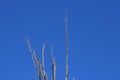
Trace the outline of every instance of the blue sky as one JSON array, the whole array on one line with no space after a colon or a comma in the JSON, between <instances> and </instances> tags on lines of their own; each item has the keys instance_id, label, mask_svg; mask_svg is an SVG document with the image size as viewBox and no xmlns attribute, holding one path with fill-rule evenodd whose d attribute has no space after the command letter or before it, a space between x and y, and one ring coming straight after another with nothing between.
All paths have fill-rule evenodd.
<instances>
[{"instance_id":1,"label":"blue sky","mask_svg":"<svg viewBox=\"0 0 120 80\"><path fill-rule=\"evenodd\" d=\"M35 50L38 56L41 57L41 52L42 44L45 43L52 45L55 58L57 62L57 80L64 80L65 74L64 69L65 71L65 31L64 20L66 12L66 7L68 12L69 20L69 69L70 73L69 76L70 80L74 76L76 80L120 80L120 23L120 0L58 0L60 1L54 0L0 0L0 57L0 80L34 80L35 72L34 68L33 63L29 54L28 48L24 38L25 35L28 35L31 41L32 46ZM45 51L45 61L48 63L45 63L48 72L50 77L51 70L50 59L48 56L47 51Z\"/></svg>"}]
</instances>

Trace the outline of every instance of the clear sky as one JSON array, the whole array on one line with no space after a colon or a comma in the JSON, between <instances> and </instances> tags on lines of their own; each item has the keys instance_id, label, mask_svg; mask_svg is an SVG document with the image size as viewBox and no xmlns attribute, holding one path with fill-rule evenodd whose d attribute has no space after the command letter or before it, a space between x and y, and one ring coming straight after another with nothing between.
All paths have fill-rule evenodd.
<instances>
[{"instance_id":1,"label":"clear sky","mask_svg":"<svg viewBox=\"0 0 120 80\"><path fill-rule=\"evenodd\" d=\"M69 76L70 80L74 76L76 80L120 80L120 0L58 0L60 1L54 0L0 0L0 80L34 80L35 72L32 60L29 54L28 48L24 38L25 35L28 35L31 41L32 46L35 50L38 56L41 57L41 52L42 44L45 43L52 45L55 58L57 62L57 80L64 80L65 74L65 31L64 20L66 12L66 8L67 8L69 20ZM46 49L45 52L45 64L50 77L51 72L50 57L49 59Z\"/></svg>"}]
</instances>

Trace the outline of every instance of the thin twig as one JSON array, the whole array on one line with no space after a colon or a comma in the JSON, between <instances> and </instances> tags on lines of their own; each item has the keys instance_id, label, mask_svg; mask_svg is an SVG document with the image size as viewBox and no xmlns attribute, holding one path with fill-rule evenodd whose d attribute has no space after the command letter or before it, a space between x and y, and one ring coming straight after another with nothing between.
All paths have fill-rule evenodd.
<instances>
[{"instance_id":1,"label":"thin twig","mask_svg":"<svg viewBox=\"0 0 120 80\"><path fill-rule=\"evenodd\" d=\"M45 71L44 68L45 70L44 65L44 52L45 44L43 44L42 51L42 61L43 73L45 76Z\"/></svg>"},{"instance_id":2,"label":"thin twig","mask_svg":"<svg viewBox=\"0 0 120 80\"><path fill-rule=\"evenodd\" d=\"M56 80L56 62L54 56L52 54L52 49L50 50L47 44L46 46L47 50L49 55L51 59L52 67L52 80Z\"/></svg>"},{"instance_id":3,"label":"thin twig","mask_svg":"<svg viewBox=\"0 0 120 80\"><path fill-rule=\"evenodd\" d=\"M52 63L52 69L53 75L52 73L53 77L53 80L56 80L56 62L54 58L51 60L53 60Z\"/></svg>"},{"instance_id":4,"label":"thin twig","mask_svg":"<svg viewBox=\"0 0 120 80\"><path fill-rule=\"evenodd\" d=\"M68 17L66 12L65 26L66 28L66 76L65 80L68 80L68 72L69 74L68 65Z\"/></svg>"}]
</instances>

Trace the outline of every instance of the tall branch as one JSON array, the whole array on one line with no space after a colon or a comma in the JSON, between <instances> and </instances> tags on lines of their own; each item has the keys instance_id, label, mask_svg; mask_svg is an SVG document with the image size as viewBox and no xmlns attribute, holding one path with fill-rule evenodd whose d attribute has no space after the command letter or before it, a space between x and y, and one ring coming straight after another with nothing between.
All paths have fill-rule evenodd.
<instances>
[{"instance_id":1,"label":"tall branch","mask_svg":"<svg viewBox=\"0 0 120 80\"><path fill-rule=\"evenodd\" d=\"M66 13L65 23L66 31L66 75L65 80L68 80L68 71L69 73L68 68L68 17Z\"/></svg>"},{"instance_id":2,"label":"tall branch","mask_svg":"<svg viewBox=\"0 0 120 80\"><path fill-rule=\"evenodd\" d=\"M52 56L52 52L53 54L52 49L50 50L47 44L46 47L48 51L48 53L51 59L52 67L52 80L56 80L56 68L57 68L55 59L53 55Z\"/></svg>"}]
</instances>

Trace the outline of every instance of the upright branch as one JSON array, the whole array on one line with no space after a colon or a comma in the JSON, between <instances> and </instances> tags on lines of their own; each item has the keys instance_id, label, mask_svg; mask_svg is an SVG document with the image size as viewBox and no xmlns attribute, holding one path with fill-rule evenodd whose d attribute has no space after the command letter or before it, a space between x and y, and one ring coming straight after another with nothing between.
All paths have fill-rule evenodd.
<instances>
[{"instance_id":1,"label":"upright branch","mask_svg":"<svg viewBox=\"0 0 120 80\"><path fill-rule=\"evenodd\" d=\"M56 62L54 58L52 60L52 79L55 80L56 80Z\"/></svg>"},{"instance_id":2,"label":"upright branch","mask_svg":"<svg viewBox=\"0 0 120 80\"><path fill-rule=\"evenodd\" d=\"M52 54L52 49L50 50L47 45L46 47L48 51L48 53L51 59L52 67L52 80L56 80L56 66L57 68L56 63L54 56Z\"/></svg>"},{"instance_id":3,"label":"upright branch","mask_svg":"<svg viewBox=\"0 0 120 80\"><path fill-rule=\"evenodd\" d=\"M65 23L66 31L66 75L65 80L68 80L68 73L69 75L68 66L68 17L66 13Z\"/></svg>"},{"instance_id":4,"label":"upright branch","mask_svg":"<svg viewBox=\"0 0 120 80\"><path fill-rule=\"evenodd\" d=\"M45 71L44 58L44 52L45 44L43 44L42 51L42 62L43 74L43 80L48 80L48 79L47 75Z\"/></svg>"},{"instance_id":5,"label":"upright branch","mask_svg":"<svg viewBox=\"0 0 120 80\"><path fill-rule=\"evenodd\" d=\"M43 43L42 52L42 61L43 73L45 76L45 71L44 68L45 70L44 65L44 49L45 45Z\"/></svg>"}]
</instances>

